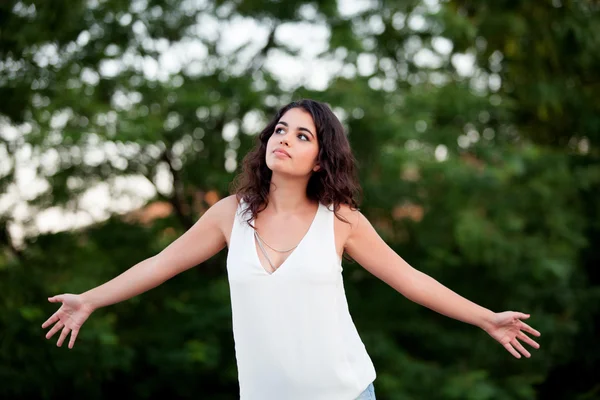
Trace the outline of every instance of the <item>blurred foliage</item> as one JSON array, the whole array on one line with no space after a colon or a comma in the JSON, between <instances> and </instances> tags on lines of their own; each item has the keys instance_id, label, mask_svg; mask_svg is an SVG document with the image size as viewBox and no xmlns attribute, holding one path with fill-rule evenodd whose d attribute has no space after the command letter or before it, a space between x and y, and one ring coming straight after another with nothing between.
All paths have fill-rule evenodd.
<instances>
[{"instance_id":1,"label":"blurred foliage","mask_svg":"<svg viewBox=\"0 0 600 400\"><path fill-rule=\"evenodd\" d=\"M409 302L355 264L344 264L344 278L352 315L378 371L375 389L380 399L599 399L600 266L600 158L600 20L596 1L382 1L342 14L334 1L262 1L116 0L0 2L0 193L15 194L18 166L24 162L48 185L0 210L0 397L5 398L105 398L121 394L129 398L190 398L233 399L238 392L224 251L207 262L134 299L97 311L85 325L73 350L57 348L45 339L40 325L56 309L45 300L54 293L86 291L159 251L183 232L227 189L256 133L278 107L303 96L330 103L345 124L359 164L364 194L362 210L389 244L407 261L466 297L496 311L513 309L532 313L531 324L542 332L541 347L530 360L515 360L483 332ZM143 177L157 192L151 201L167 205L170 212L148 222L135 213L124 216L116 211L108 220L68 232L40 233L34 230L35 217L53 206L78 211L81 197L91 187L134 175ZM327 44L318 57L339 66L324 88L281 81L268 57L294 57L301 53L280 31L296 25L308 32L326 27ZM221 39L234 23L247 23L254 34L234 50L222 46ZM18 244L10 233L17 207L25 205L29 215L24 243ZM181 67L164 69L176 48ZM168 176L171 188L161 187L160 176ZM124 191L137 194L134 185Z\"/></svg>"}]
</instances>

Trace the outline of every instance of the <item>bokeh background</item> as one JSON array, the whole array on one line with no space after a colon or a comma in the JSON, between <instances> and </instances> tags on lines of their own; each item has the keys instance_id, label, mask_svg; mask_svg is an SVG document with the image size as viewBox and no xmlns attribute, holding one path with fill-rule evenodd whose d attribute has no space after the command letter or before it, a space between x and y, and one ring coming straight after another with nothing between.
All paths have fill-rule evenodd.
<instances>
[{"instance_id":1,"label":"bokeh background","mask_svg":"<svg viewBox=\"0 0 600 400\"><path fill-rule=\"evenodd\" d=\"M495 311L514 310L532 313L529 323L543 333L532 359L517 360L479 329L442 316L409 301L356 264L345 262L343 271L351 313L377 369L376 393L381 400L436 399L510 400L514 399L600 399L600 22L598 2L587 0L483 0L479 1L299 0L92 0L4 1L0 3L0 393L2 399L106 399L121 395L129 399L235 399L238 391L225 260L226 251L141 296L95 312L84 326L73 351L46 340L41 325L57 308L45 298L62 292L79 293L108 280L138 262L157 253L193 225L207 208L229 193L229 185L265 122L287 101L306 97L329 103L346 127L359 164L363 193L362 210L386 241L408 262L468 298Z\"/></svg>"}]
</instances>

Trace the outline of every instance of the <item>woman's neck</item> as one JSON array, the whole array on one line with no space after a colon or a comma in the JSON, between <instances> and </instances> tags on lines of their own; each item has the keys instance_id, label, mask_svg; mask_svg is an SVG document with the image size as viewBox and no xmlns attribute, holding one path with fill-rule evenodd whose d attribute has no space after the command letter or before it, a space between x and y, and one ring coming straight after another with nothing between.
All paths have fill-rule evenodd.
<instances>
[{"instance_id":1,"label":"woman's neck","mask_svg":"<svg viewBox=\"0 0 600 400\"><path fill-rule=\"evenodd\" d=\"M307 197L306 190L308 181L305 179L291 179L288 177L280 177L273 174L270 185L269 200L268 208L272 208L272 212L279 214L287 214L296 213L300 210L312 207L314 202Z\"/></svg>"}]
</instances>

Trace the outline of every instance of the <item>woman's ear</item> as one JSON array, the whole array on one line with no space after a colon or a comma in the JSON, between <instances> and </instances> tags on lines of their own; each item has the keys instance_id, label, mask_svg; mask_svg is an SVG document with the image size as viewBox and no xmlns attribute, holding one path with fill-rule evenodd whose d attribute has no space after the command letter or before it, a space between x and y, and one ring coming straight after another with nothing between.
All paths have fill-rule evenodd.
<instances>
[{"instance_id":1,"label":"woman's ear","mask_svg":"<svg viewBox=\"0 0 600 400\"><path fill-rule=\"evenodd\" d=\"M320 170L320 165L318 164L317 163L313 169L313 172L316 172Z\"/></svg>"}]
</instances>

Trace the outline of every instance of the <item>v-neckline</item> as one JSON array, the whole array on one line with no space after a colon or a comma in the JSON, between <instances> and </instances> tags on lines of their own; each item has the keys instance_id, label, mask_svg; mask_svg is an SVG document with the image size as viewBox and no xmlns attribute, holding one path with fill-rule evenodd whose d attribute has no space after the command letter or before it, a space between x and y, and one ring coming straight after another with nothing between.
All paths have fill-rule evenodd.
<instances>
[{"instance_id":1,"label":"v-neckline","mask_svg":"<svg viewBox=\"0 0 600 400\"><path fill-rule=\"evenodd\" d=\"M257 247L256 239L254 235L254 229L250 229L250 236L252 245L253 253L255 261L260 269L268 276L272 276L276 274L287 264L289 260L300 247L311 232L320 213L321 209L321 204L322 203L318 202L318 206L314 216L307 230L304 235L300 240L297 245L280 265L272 272L267 271L263 265L260 258ZM251 222L254 224L254 220Z\"/></svg>"}]
</instances>

